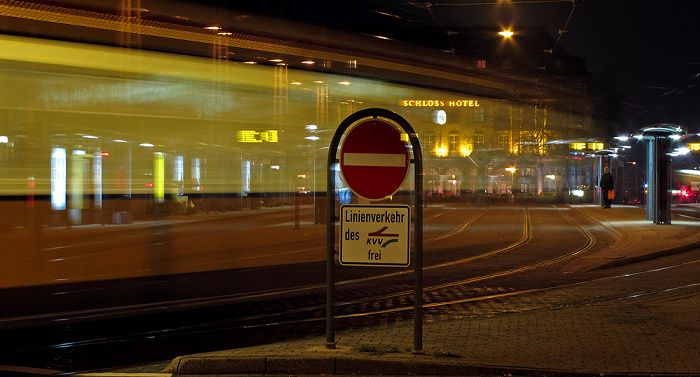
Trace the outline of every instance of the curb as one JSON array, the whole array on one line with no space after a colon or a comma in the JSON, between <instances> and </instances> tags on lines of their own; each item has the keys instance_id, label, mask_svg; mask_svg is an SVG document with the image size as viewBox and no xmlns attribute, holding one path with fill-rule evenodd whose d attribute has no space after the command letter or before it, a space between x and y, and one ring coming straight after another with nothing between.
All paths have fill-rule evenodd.
<instances>
[{"instance_id":1,"label":"curb","mask_svg":"<svg viewBox=\"0 0 700 377\"><path fill-rule=\"evenodd\" d=\"M696 241L683 245L646 254L633 257L627 257L609 262L591 269L591 271L606 269L650 260L668 256L681 253L695 249L700 248L700 241Z\"/></svg>"},{"instance_id":2,"label":"curb","mask_svg":"<svg viewBox=\"0 0 700 377\"><path fill-rule=\"evenodd\" d=\"M485 367L456 362L439 362L431 360L386 360L356 357L341 356L329 357L289 357L285 356L273 357L197 357L188 356L175 359L165 371L179 375L238 374L291 374L368 375L424 375L447 376L493 374L501 374L506 371L517 371L513 369L494 367Z\"/></svg>"},{"instance_id":3,"label":"curb","mask_svg":"<svg viewBox=\"0 0 700 377\"><path fill-rule=\"evenodd\" d=\"M570 377L615 377L648 376L653 374L583 372L491 366L480 366L466 363L429 360L387 360L368 358L343 356L329 357L308 357L280 356L276 357L214 356L201 357L185 356L176 358L163 372L178 375L324 375L398 375L405 376L412 375L435 376L525 376ZM671 374L675 377L683 376L698 377L700 374ZM653 375L665 375L654 373Z\"/></svg>"}]
</instances>

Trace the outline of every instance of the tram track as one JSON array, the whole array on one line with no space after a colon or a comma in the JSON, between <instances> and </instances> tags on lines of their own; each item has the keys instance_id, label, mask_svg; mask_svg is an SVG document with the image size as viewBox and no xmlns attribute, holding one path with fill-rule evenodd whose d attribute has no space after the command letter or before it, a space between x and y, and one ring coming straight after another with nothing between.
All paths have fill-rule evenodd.
<instances>
[{"instance_id":1,"label":"tram track","mask_svg":"<svg viewBox=\"0 0 700 377\"><path fill-rule=\"evenodd\" d=\"M58 320L64 323L79 322L90 320L104 320L125 317L133 315L152 315L162 313L200 309L211 307L263 300L271 300L282 297L296 296L304 294L319 294L326 288L326 284L314 284L303 286L254 292L165 301L150 303L67 312L42 314L30 316L0 319L0 323L5 329L20 326L25 323L51 323ZM491 257L513 250L528 243L532 240L532 228L529 209L525 208L523 212L523 230L520 238L509 245L472 256L451 261L425 266L424 270L429 271L462 264L466 264L474 261ZM425 288L426 291L444 289L455 286L473 283L509 275L556 262L563 258L559 257L552 261L546 261L533 266L525 266L518 268L456 281L450 283ZM341 287L376 281L411 274L411 271L405 270L364 277L337 281L336 286ZM488 207L480 211L444 235L438 238L441 239L458 234L483 215L492 207ZM377 299L385 300L402 296L412 296L414 291L407 289L402 291L383 296ZM337 303L339 309L349 305L350 301ZM322 304L307 310L321 310L325 308ZM357 295L364 296L364 292Z\"/></svg>"},{"instance_id":2,"label":"tram track","mask_svg":"<svg viewBox=\"0 0 700 377\"><path fill-rule=\"evenodd\" d=\"M583 225L562 209L553 206L548 211L555 210L570 233L574 228L584 239L568 250L560 250L558 254L517 267L505 268L476 276L470 276L444 283L430 284L423 288L424 300L423 308L426 317L457 318L541 309L553 309L571 306L593 305L607 301L660 296L668 292L692 292L700 285L700 281L670 286L612 293L584 300L563 296L569 301L560 301L559 292L601 284L607 287L611 282L661 271L670 271L684 265L677 265L605 277L595 277L573 282L549 283L545 286L508 284L508 279L571 259L581 255L596 245L596 235L589 230L588 224ZM150 314L158 315L159 309L171 312L177 306L179 310L187 311L197 307L230 307L219 315L192 322L173 321L160 327L143 327L123 332L26 347L16 351L28 353L55 351L66 349L86 349L158 339L166 344L179 338L211 336L215 334L257 331L267 332L282 328L306 332L321 328L325 318L324 285L316 284L279 290L273 289L257 292L160 303L162 308L138 308ZM396 272L374 277L339 281L337 285L341 290L336 307L336 320L341 329L370 327L374 325L410 321L413 304L413 291L407 282L389 288L386 283L367 285L371 280L395 278ZM496 257L508 257L507 251L522 252L523 247L532 250L539 246L532 241L542 242L541 236L533 235L532 214L530 209L522 209L522 234L511 245L446 263L438 263L425 268L435 272L467 266L478 260L486 261ZM488 209L473 215L449 231L454 236L469 230L469 225L487 213ZM558 300L540 299L548 295L555 296ZM685 264L700 262L700 258Z\"/></svg>"},{"instance_id":3,"label":"tram track","mask_svg":"<svg viewBox=\"0 0 700 377\"><path fill-rule=\"evenodd\" d=\"M558 263L574 257L588 250L595 245L595 238L591 233L562 211L557 211L586 236L586 242L574 250L559 256L528 265L484 275L452 281L447 283L428 286L423 288L424 295L470 284L515 274ZM407 299L413 296L413 290L406 289L398 292L394 292L377 297L366 298L358 300L347 300L336 303L337 310L353 305L373 304L377 302L383 302L396 300L406 302L405 306L377 311L339 315L338 318L344 318L393 312L413 310L412 299ZM465 258L456 261L430 266L425 269L433 269L467 263L479 259L490 257L516 248L531 241L532 237L529 210L524 210L525 222L523 238L513 245L476 256ZM521 294L532 293L539 291L538 289L529 289L521 291L516 291L478 297L473 297L442 302L430 302L423 304L425 308L449 305L457 303L472 301L481 301L490 299L508 297ZM312 308L301 308L293 311L293 313L320 311L325 308L320 305ZM350 282L346 281L342 284L355 283L371 279L369 278L354 280ZM393 276L392 273L370 278L377 279ZM255 316L254 320L260 320L261 316ZM466 222L468 223L476 219L472 218ZM271 318L283 313L267 317ZM482 216L482 212L476 216ZM291 314L292 310L286 313Z\"/></svg>"},{"instance_id":4,"label":"tram track","mask_svg":"<svg viewBox=\"0 0 700 377\"><path fill-rule=\"evenodd\" d=\"M176 332L180 335L202 333L227 330L265 328L280 326L316 323L322 323L326 318L322 316L317 316L269 321L270 316L250 316L245 318L238 318L233 324L231 320L198 324L191 326L115 336L67 343L56 344L45 347L54 349L70 347L83 347L109 343L162 336L169 336ZM609 281L629 278L634 276L678 268L695 263L700 263L700 258L686 263L640 271L632 274L628 273L553 286L492 294L438 302L424 303L423 308L427 310L465 304L469 304L513 298L522 295L534 295ZM579 307L595 305L606 302L636 299L642 297L654 299L658 295L674 292L680 292L700 287L700 281L697 282L649 290L642 290L588 300L582 302L564 303L555 307L531 307L526 310L559 309L567 307ZM348 319L408 312L413 310L412 304L398 307L388 308L366 312L335 315L337 320ZM283 313L287 315L294 314L304 314L311 310L322 310L322 308L300 308ZM265 323L240 323L263 319ZM684 295L698 295L691 292ZM520 308L517 312L523 312Z\"/></svg>"},{"instance_id":5,"label":"tram track","mask_svg":"<svg viewBox=\"0 0 700 377\"><path fill-rule=\"evenodd\" d=\"M60 321L64 323L70 323L91 320L101 320L113 318L119 318L132 315L146 315L224 305L278 296L296 295L325 289L326 284L312 284L303 286L273 290L230 294L214 296L154 302L150 303L138 304L64 312L40 314L6 318L0 318L0 327L4 329L10 329L22 327L28 324L45 325ZM509 246L488 252L484 254L449 262L424 267L425 271L455 264L464 263L504 252L527 242L531 236L530 225L526 223L521 239ZM403 275L408 275L412 271L401 271L360 278L337 281L336 285L341 286L383 279ZM456 235L488 211L490 207L486 207L444 235L438 238L442 239ZM299 251L289 250L280 252L280 254L300 253L307 249ZM431 218L438 217L452 211L448 210L439 213ZM525 210L525 221L529 221ZM435 240L431 238L428 242Z\"/></svg>"},{"instance_id":6,"label":"tram track","mask_svg":"<svg viewBox=\"0 0 700 377\"><path fill-rule=\"evenodd\" d=\"M136 311L151 314L162 311L189 310L199 307L209 307L261 300L274 300L286 296L294 296L305 294L321 293L326 285L319 284L308 286L262 292L185 300L180 300L148 305L139 305L113 309L106 309L99 313L88 311L81 313L69 313L76 318L84 319L108 318L112 316L120 316L118 312L129 313ZM521 238L510 245L478 255L424 267L427 271L466 263L498 255L528 243L532 240L532 227L530 221L530 213L529 209L523 209L523 230ZM358 300L354 299L338 302L336 306L339 311L349 310L354 311L350 306L361 306L365 304L371 304L375 307L377 302L385 302L391 300L407 302L409 305L392 309L392 311L402 311L412 308L412 298L413 292L410 288L400 291ZM424 288L424 292L433 292L513 274L557 262L567 256L563 256L529 266L523 266L518 268L470 278L457 280L452 283L429 286ZM261 314L239 318L226 319L225 322L238 322L259 321L303 313L310 313L324 311L325 307L321 304L287 310L283 312L268 314ZM407 271L402 271L362 278L339 281L336 285L350 287L355 284L409 274ZM448 234L454 235L462 231L485 213L487 208L468 219ZM350 316L379 314L384 311L370 312L350 315ZM365 292L362 288L356 295L365 296ZM570 254L573 255L584 250L582 248ZM209 328L213 324L209 323L201 325ZM438 304L433 302L425 305L434 306ZM508 292L508 297L518 292ZM314 317L324 318L322 314ZM34 321L38 318L27 318ZM218 321L215 325L222 325ZM163 331L175 331L171 329Z\"/></svg>"}]
</instances>

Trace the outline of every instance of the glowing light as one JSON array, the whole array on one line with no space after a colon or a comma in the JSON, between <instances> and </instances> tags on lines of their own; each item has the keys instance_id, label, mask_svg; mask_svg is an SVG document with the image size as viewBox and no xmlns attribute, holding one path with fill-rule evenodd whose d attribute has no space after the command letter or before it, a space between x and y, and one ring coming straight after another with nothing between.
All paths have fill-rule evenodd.
<instances>
[{"instance_id":1,"label":"glowing light","mask_svg":"<svg viewBox=\"0 0 700 377\"><path fill-rule=\"evenodd\" d=\"M251 61L247 61L243 63L246 64L253 65L257 64L257 62Z\"/></svg>"},{"instance_id":2,"label":"glowing light","mask_svg":"<svg viewBox=\"0 0 700 377\"><path fill-rule=\"evenodd\" d=\"M317 130L317 126L315 125L306 125L305 128L307 130L311 130L309 131L316 130Z\"/></svg>"},{"instance_id":3,"label":"glowing light","mask_svg":"<svg viewBox=\"0 0 700 377\"><path fill-rule=\"evenodd\" d=\"M142 143L138 145L141 145L139 146L146 147L154 147L154 145L150 143Z\"/></svg>"},{"instance_id":4,"label":"glowing light","mask_svg":"<svg viewBox=\"0 0 700 377\"><path fill-rule=\"evenodd\" d=\"M498 34L506 38L509 38L513 36L514 34L515 33L509 30L505 30L498 33Z\"/></svg>"},{"instance_id":5,"label":"glowing light","mask_svg":"<svg viewBox=\"0 0 700 377\"><path fill-rule=\"evenodd\" d=\"M0 143L6 144L10 141L9 140L8 136L0 136Z\"/></svg>"},{"instance_id":6,"label":"glowing light","mask_svg":"<svg viewBox=\"0 0 700 377\"><path fill-rule=\"evenodd\" d=\"M583 197L584 195L584 191L582 190L577 189L575 190L571 190L571 194L578 197Z\"/></svg>"},{"instance_id":7,"label":"glowing light","mask_svg":"<svg viewBox=\"0 0 700 377\"><path fill-rule=\"evenodd\" d=\"M121 143L127 143L127 141L118 139L115 139L114 142Z\"/></svg>"},{"instance_id":8,"label":"glowing light","mask_svg":"<svg viewBox=\"0 0 700 377\"><path fill-rule=\"evenodd\" d=\"M84 135L83 138L90 139L98 139L98 137L96 136L88 135Z\"/></svg>"},{"instance_id":9,"label":"glowing light","mask_svg":"<svg viewBox=\"0 0 700 377\"><path fill-rule=\"evenodd\" d=\"M505 168L505 170L510 172L513 173L517 170L516 169L515 167L509 167Z\"/></svg>"},{"instance_id":10,"label":"glowing light","mask_svg":"<svg viewBox=\"0 0 700 377\"><path fill-rule=\"evenodd\" d=\"M434 112L434 118L435 123L442 125L444 125L445 124L447 119L447 115L445 111L443 110L438 110Z\"/></svg>"},{"instance_id":11,"label":"glowing light","mask_svg":"<svg viewBox=\"0 0 700 377\"><path fill-rule=\"evenodd\" d=\"M301 62L302 64L311 65L315 64L315 61L311 60L305 60Z\"/></svg>"},{"instance_id":12,"label":"glowing light","mask_svg":"<svg viewBox=\"0 0 700 377\"><path fill-rule=\"evenodd\" d=\"M435 154L439 157L446 157L447 155L447 149L444 147L439 147L438 149L437 147Z\"/></svg>"},{"instance_id":13,"label":"glowing light","mask_svg":"<svg viewBox=\"0 0 700 377\"><path fill-rule=\"evenodd\" d=\"M221 30L221 27L217 26L207 26L209 27L204 27L205 30Z\"/></svg>"},{"instance_id":14,"label":"glowing light","mask_svg":"<svg viewBox=\"0 0 700 377\"><path fill-rule=\"evenodd\" d=\"M62 148L53 148L51 158L51 198L52 208L58 210L62 210L66 209L66 204L67 172L66 151Z\"/></svg>"},{"instance_id":15,"label":"glowing light","mask_svg":"<svg viewBox=\"0 0 700 377\"><path fill-rule=\"evenodd\" d=\"M680 171L679 169L679 173L692 175L699 176L700 176L700 171L696 170L685 169L681 169ZM645 186L646 187L647 187L646 183Z\"/></svg>"},{"instance_id":16,"label":"glowing light","mask_svg":"<svg viewBox=\"0 0 700 377\"><path fill-rule=\"evenodd\" d=\"M341 85L350 85L351 83L347 81L342 81L338 83Z\"/></svg>"},{"instance_id":17,"label":"glowing light","mask_svg":"<svg viewBox=\"0 0 700 377\"><path fill-rule=\"evenodd\" d=\"M308 136L306 137L305 138L305 139L312 140L319 140L319 137L315 136Z\"/></svg>"},{"instance_id":18,"label":"glowing light","mask_svg":"<svg viewBox=\"0 0 700 377\"><path fill-rule=\"evenodd\" d=\"M271 59L268 61L276 63L283 62L283 60L281 59Z\"/></svg>"}]
</instances>

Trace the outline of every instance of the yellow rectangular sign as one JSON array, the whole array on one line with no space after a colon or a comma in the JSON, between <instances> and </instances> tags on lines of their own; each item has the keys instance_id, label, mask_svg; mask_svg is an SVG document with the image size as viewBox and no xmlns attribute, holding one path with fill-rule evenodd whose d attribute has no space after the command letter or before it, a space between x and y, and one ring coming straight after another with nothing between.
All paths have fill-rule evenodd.
<instances>
[{"instance_id":1,"label":"yellow rectangular sign","mask_svg":"<svg viewBox=\"0 0 700 377\"><path fill-rule=\"evenodd\" d=\"M342 265L373 266L404 267L410 265L410 226L411 222L410 207L406 205L359 205L350 204L341 206L340 247L339 260Z\"/></svg>"}]
</instances>

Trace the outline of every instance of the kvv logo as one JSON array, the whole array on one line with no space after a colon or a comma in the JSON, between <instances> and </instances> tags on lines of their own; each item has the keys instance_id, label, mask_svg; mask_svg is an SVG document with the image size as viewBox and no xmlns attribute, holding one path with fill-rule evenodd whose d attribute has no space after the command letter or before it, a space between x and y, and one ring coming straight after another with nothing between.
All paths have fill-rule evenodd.
<instances>
[{"instance_id":1,"label":"kvv logo","mask_svg":"<svg viewBox=\"0 0 700 377\"><path fill-rule=\"evenodd\" d=\"M368 234L367 241L367 245L383 245L380 247L385 247L389 244L395 242L399 242L399 238L400 234L396 233L383 233L390 227L386 226L373 233ZM384 241L387 237L388 239L385 243ZM395 237L393 238L389 238L390 237Z\"/></svg>"}]
</instances>

